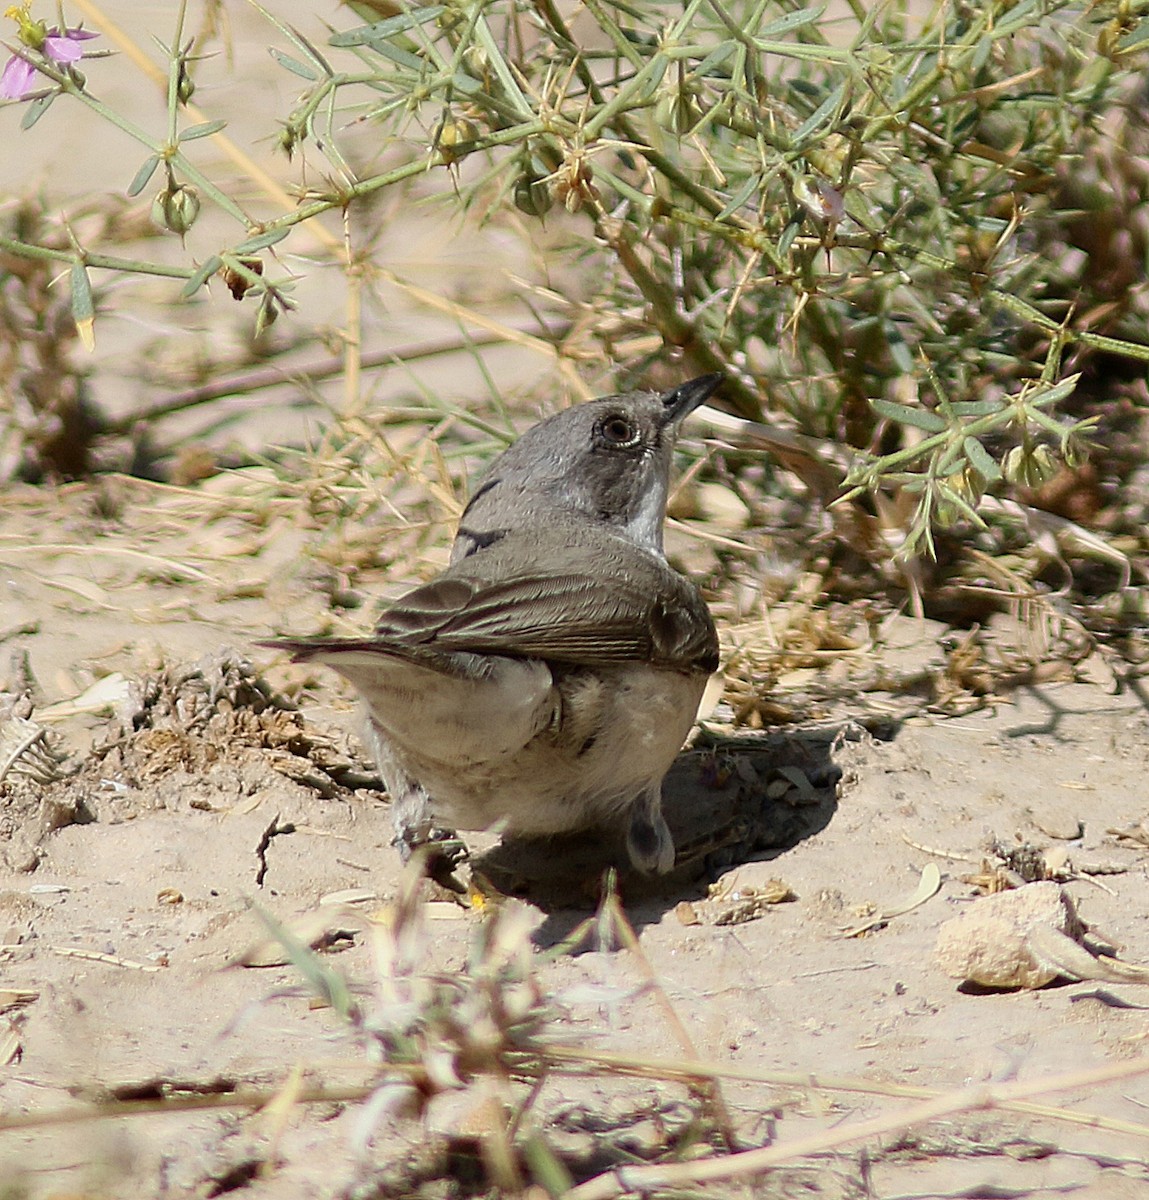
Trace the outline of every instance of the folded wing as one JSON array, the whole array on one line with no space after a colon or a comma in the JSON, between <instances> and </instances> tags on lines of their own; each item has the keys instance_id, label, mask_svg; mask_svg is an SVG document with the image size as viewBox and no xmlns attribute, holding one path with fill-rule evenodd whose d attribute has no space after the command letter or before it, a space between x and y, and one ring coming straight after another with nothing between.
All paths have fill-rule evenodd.
<instances>
[{"instance_id":1,"label":"folded wing","mask_svg":"<svg viewBox=\"0 0 1149 1200\"><path fill-rule=\"evenodd\" d=\"M578 532L566 542L534 533L510 534L494 545L459 562L438 579L409 593L384 611L376 631L377 641L444 650L540 659L589 666L638 660L680 670L713 670L717 664L717 637L708 611L696 588L655 555L608 535Z\"/></svg>"}]
</instances>

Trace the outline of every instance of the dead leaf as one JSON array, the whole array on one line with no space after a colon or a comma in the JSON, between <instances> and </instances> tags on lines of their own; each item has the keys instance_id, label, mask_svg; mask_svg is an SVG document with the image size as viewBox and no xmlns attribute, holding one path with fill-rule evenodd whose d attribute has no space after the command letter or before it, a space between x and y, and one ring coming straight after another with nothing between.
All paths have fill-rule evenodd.
<instances>
[{"instance_id":1,"label":"dead leaf","mask_svg":"<svg viewBox=\"0 0 1149 1200\"><path fill-rule=\"evenodd\" d=\"M941 885L940 871L936 864L930 862L922 871L918 885L912 894L904 900L878 910L862 924L842 932L839 936L846 938L856 937L920 906L937 894Z\"/></svg>"}]
</instances>

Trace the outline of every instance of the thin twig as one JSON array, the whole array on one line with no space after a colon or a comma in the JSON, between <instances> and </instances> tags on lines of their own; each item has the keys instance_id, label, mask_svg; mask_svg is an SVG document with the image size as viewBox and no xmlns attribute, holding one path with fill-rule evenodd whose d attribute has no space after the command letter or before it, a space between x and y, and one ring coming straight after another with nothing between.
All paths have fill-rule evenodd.
<instances>
[{"instance_id":1,"label":"thin twig","mask_svg":"<svg viewBox=\"0 0 1149 1200\"><path fill-rule=\"evenodd\" d=\"M228 396L247 395L273 387L304 382L317 382L339 375L345 366L344 355L332 355L315 362L294 367L277 365L239 372L218 378L171 394L152 404L136 408L129 414L104 423L105 432L124 433L141 423L147 423ZM459 335L428 342L421 342L363 354L359 362L362 369L399 366L416 361L463 351L470 348L505 344L506 339L498 332L469 335ZM559 327L546 333L556 339L564 335L565 329Z\"/></svg>"},{"instance_id":2,"label":"thin twig","mask_svg":"<svg viewBox=\"0 0 1149 1200\"><path fill-rule=\"evenodd\" d=\"M612 888L604 901L605 914L609 917L612 928L618 935L645 977L648 988L661 1009L677 1041L688 1055L696 1056L697 1052L690 1034L661 985L654 970L625 914L616 892ZM711 1115L719 1127L727 1146L732 1147L736 1144L732 1120L716 1078L699 1077L707 1084L701 1090L702 1097L711 1109Z\"/></svg>"},{"instance_id":3,"label":"thin twig","mask_svg":"<svg viewBox=\"0 0 1149 1200\"><path fill-rule=\"evenodd\" d=\"M1026 1082L968 1088L942 1095L901 1111L798 1138L791 1142L715 1158L687 1163L619 1168L600 1175L569 1191L566 1200L608 1200L632 1192L648 1193L657 1189L750 1177L789 1162L957 1114L1005 1107L1009 1103L1052 1092L1093 1087L1125 1080L1149 1073L1149 1058L1140 1059Z\"/></svg>"}]
</instances>

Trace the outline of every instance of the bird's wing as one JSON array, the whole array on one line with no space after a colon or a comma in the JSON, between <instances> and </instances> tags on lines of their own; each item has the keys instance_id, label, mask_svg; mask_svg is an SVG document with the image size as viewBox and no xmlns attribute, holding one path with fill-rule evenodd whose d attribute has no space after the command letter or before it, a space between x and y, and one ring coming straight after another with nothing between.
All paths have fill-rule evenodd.
<instances>
[{"instance_id":1,"label":"bird's wing","mask_svg":"<svg viewBox=\"0 0 1149 1200\"><path fill-rule=\"evenodd\" d=\"M454 651L543 659L585 665L642 661L684 670L713 670L717 662L717 637L708 611L695 587L652 554L610 542L564 549L557 557L562 569L552 571L526 554L531 545L516 546L510 537L498 546L470 557L434 581L405 595L384 612L376 632L377 640Z\"/></svg>"}]
</instances>

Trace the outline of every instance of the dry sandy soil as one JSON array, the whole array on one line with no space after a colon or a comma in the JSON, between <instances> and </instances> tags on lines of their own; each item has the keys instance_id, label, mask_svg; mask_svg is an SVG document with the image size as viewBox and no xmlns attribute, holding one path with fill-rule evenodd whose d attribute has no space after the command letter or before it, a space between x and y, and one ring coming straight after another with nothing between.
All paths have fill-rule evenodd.
<instances>
[{"instance_id":1,"label":"dry sandy soil","mask_svg":"<svg viewBox=\"0 0 1149 1200\"><path fill-rule=\"evenodd\" d=\"M639 951L587 938L576 951L552 951L593 909L593 846L529 847L485 861L490 877L533 898L471 909L429 892L416 905L426 924L394 916L402 879L384 801L355 745L352 699L334 679L292 667L251 643L273 631L319 629L326 600L299 564L301 541L283 521L263 533L207 488L196 509L184 494L124 481L111 517L106 486L10 494L0 546L0 626L9 695L30 686L38 720L66 759L55 782L37 782L30 755L7 769L0 797L0 1123L0 1194L6 1196L212 1196L231 1190L256 1198L466 1194L475 1185L474 1133L497 1126L500 1098L523 1099L522 1086L489 1080L444 1089L420 1116L403 1112L413 1093L393 1086L366 1100L303 1102L309 1089L367 1089L380 1079L380 1030L398 1021L402 983L386 959L396 931L416 977L459 981L499 956L474 949L500 909L506 959L553 1008L546 1034L561 1044L649 1059L699 1059L776 1081L725 1080L721 1086L735 1146L786 1145L889 1115L886 1132L789 1162L763 1177L711 1184L717 1195L1139 1197L1149 1194L1149 1085L1142 1076L1048 1092L1041 1081L1142 1058L1149 992L1134 983L1088 980L1019 992L961 989L933 958L939 926L975 902L971 877L1023 844L1044 849L1082 916L1133 962L1149 962L1145 749L1149 715L1140 697L1092 682L1030 683L953 719L933 719L922 704L838 679L820 720L745 741L722 739L721 708L667 786L678 841L717 834L731 843L653 888L622 879L622 896ZM688 1141L713 1134L714 1109L680 1082L634 1078L600 1068L589 1076L550 1075L530 1113L577 1179L665 1153L689 1160ZM946 1091L1013 1081L1032 1086L1031 1102L1065 1107L1078 1123L1017 1111L964 1111L905 1131L895 1116L923 1099L894 1085ZM356 1028L314 995L253 912L252 902L321 947L317 959L346 980L365 1023ZM892 622L877 649L892 680L939 663L939 629ZM100 1103L192 1099L220 1108L19 1126ZM897 916L931 863L941 869L940 891ZM239 1094L255 1089L279 1099L254 1114ZM301 698L297 713L268 702L277 691ZM770 880L781 880L793 898L769 905ZM832 1087L797 1086L812 1075Z\"/></svg>"}]
</instances>

